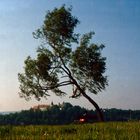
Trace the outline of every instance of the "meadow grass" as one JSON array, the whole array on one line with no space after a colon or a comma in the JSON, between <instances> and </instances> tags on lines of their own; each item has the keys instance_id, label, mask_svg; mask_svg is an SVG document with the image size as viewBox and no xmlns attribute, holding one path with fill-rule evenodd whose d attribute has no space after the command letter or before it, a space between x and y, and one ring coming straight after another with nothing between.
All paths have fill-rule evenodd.
<instances>
[{"instance_id":1,"label":"meadow grass","mask_svg":"<svg viewBox=\"0 0 140 140\"><path fill-rule=\"evenodd\" d=\"M75 125L77 124L65 125L56 126L40 125L20 126L0 126L0 140L140 140L140 122L110 122L106 123L102 123L86 124L81 124Z\"/></svg>"}]
</instances>

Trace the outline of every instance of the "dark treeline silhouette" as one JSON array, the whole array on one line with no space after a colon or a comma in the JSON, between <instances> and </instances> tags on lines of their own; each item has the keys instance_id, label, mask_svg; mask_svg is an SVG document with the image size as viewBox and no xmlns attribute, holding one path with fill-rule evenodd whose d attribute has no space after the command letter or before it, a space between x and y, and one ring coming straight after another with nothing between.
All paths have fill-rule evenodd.
<instances>
[{"instance_id":1,"label":"dark treeline silhouette","mask_svg":"<svg viewBox=\"0 0 140 140\"><path fill-rule=\"evenodd\" d=\"M139 121L140 119L140 110L129 110L131 109L127 110L125 110L113 108L111 109L104 109L103 112L104 110L105 120L108 121Z\"/></svg>"},{"instance_id":2,"label":"dark treeline silhouette","mask_svg":"<svg viewBox=\"0 0 140 140\"><path fill-rule=\"evenodd\" d=\"M98 120L97 117L97 112L92 110L88 110L79 106L74 106L69 103L64 103L62 104L49 106L45 109L44 110L31 108L30 110L24 110L20 112L13 113L2 115L1 113L0 118L0 125L5 125L9 124L14 125L29 125L31 124L35 125L42 124L55 125L60 124L58 125L65 124L76 123L80 123L80 118L83 122L83 119L81 118L86 118L86 121L84 122L95 122ZM140 120L140 110L129 110L111 109L104 109L101 111L103 111L105 118L106 121L126 121L133 120L135 121Z\"/></svg>"}]
</instances>

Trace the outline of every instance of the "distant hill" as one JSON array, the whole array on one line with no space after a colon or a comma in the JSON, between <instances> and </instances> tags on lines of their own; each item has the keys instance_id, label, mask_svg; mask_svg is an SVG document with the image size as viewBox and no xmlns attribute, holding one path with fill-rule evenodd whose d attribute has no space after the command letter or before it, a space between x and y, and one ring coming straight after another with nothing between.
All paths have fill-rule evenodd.
<instances>
[{"instance_id":1,"label":"distant hill","mask_svg":"<svg viewBox=\"0 0 140 140\"><path fill-rule=\"evenodd\" d=\"M27 125L34 124L32 125L39 124L58 125L62 124L79 123L92 123L98 121L97 114L96 110L90 110L83 108L79 106L73 106L72 104L68 103L61 103L63 104L53 105L55 104L49 105L41 105L35 106L28 110L23 110L18 112L14 111L4 112L0 112L0 125L8 125L6 124L15 125L19 125L23 124ZM111 108L113 109L102 109L104 116L105 121L139 121L140 119L140 110L126 110Z\"/></svg>"}]
</instances>

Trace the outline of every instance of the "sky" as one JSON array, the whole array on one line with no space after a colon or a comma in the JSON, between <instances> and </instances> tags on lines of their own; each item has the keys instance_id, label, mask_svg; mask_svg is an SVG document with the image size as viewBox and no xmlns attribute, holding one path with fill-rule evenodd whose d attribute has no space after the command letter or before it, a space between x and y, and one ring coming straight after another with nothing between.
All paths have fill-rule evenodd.
<instances>
[{"instance_id":1,"label":"sky","mask_svg":"<svg viewBox=\"0 0 140 140\"><path fill-rule=\"evenodd\" d=\"M67 7L71 6L73 7L72 14L78 18L80 22L75 31L81 34L86 33L90 31L94 31L95 35L92 41L95 43L99 44L103 43L106 47L103 52L103 55L107 57L107 68L106 75L108 76L109 86L103 91L97 95L89 94L98 104L102 108L110 108L133 109L140 109L140 61L140 15L140 0L68 0L41 0L37 1L33 0L1 0L0 3L0 111L16 111L21 110L28 109L35 105L40 104L50 104L53 100L54 104L65 102L69 102L73 104L92 109L92 105L84 98L76 99L70 99L69 95L63 98L53 95L47 100L43 99L39 102L34 99L27 102L19 97L19 90L18 73L23 72L24 62L27 56L31 55L32 56L36 55L36 50L40 42L33 38L32 33L37 29L42 26L45 15L48 10L52 10L56 7L61 7L64 3Z\"/></svg>"}]
</instances>

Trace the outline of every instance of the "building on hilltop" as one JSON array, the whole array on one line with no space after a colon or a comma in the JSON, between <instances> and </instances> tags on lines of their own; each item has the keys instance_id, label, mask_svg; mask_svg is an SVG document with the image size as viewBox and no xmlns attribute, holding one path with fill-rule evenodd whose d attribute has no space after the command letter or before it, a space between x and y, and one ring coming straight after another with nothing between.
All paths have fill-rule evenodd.
<instances>
[{"instance_id":1,"label":"building on hilltop","mask_svg":"<svg viewBox=\"0 0 140 140\"><path fill-rule=\"evenodd\" d=\"M49 105L43 104L41 105L33 106L31 109L35 110L34 111L38 110L42 110L42 111L47 109L51 106Z\"/></svg>"}]
</instances>

